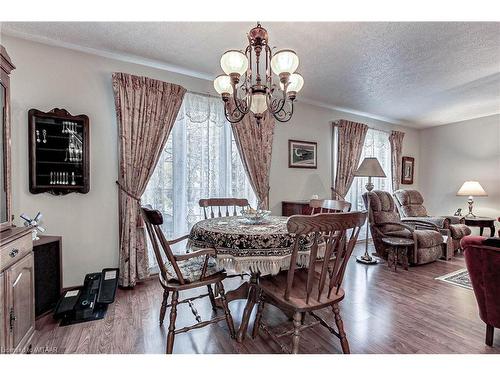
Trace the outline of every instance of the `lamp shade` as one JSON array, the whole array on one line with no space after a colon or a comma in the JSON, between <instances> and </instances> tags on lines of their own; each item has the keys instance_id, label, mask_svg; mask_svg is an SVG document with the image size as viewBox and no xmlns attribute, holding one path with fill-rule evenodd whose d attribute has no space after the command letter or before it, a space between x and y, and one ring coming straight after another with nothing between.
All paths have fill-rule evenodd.
<instances>
[{"instance_id":1,"label":"lamp shade","mask_svg":"<svg viewBox=\"0 0 500 375\"><path fill-rule=\"evenodd\" d=\"M293 50L281 50L274 55L271 60L271 69L276 75L280 75L282 73L286 73L293 74L298 67L299 63L299 58Z\"/></svg>"},{"instance_id":2,"label":"lamp shade","mask_svg":"<svg viewBox=\"0 0 500 375\"><path fill-rule=\"evenodd\" d=\"M229 76L225 75L219 75L214 81L214 87L217 92L222 95L223 94L228 93L226 94L231 94L233 90L232 87L231 83L231 79Z\"/></svg>"},{"instance_id":3,"label":"lamp shade","mask_svg":"<svg viewBox=\"0 0 500 375\"><path fill-rule=\"evenodd\" d=\"M253 94L252 95L252 100L251 104L250 111L255 114L262 114L267 110L267 106L266 97L264 93L255 93Z\"/></svg>"},{"instance_id":4,"label":"lamp shade","mask_svg":"<svg viewBox=\"0 0 500 375\"><path fill-rule=\"evenodd\" d=\"M358 169L354 172L354 176L363 177L387 177L376 157L366 157L359 166Z\"/></svg>"},{"instance_id":5,"label":"lamp shade","mask_svg":"<svg viewBox=\"0 0 500 375\"><path fill-rule=\"evenodd\" d=\"M228 75L232 74L236 74L243 75L247 71L248 67L248 60L244 53L240 51L234 50L229 50L224 53L221 58L220 62L222 70Z\"/></svg>"},{"instance_id":6,"label":"lamp shade","mask_svg":"<svg viewBox=\"0 0 500 375\"><path fill-rule=\"evenodd\" d=\"M476 181L465 181L461 187L458 191L456 195L459 196L487 196L487 194L480 184Z\"/></svg>"},{"instance_id":7,"label":"lamp shade","mask_svg":"<svg viewBox=\"0 0 500 375\"><path fill-rule=\"evenodd\" d=\"M298 92L302 89L304 82L303 76L298 73L294 73L290 75L289 79L289 83L287 88L287 92ZM284 85L280 81L280 86L283 91L284 89Z\"/></svg>"}]
</instances>

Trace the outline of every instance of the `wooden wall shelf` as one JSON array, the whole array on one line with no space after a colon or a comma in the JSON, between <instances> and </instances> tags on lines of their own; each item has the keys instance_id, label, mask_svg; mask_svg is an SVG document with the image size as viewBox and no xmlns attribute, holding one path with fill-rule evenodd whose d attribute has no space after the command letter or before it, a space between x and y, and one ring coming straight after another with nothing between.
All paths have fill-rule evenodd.
<instances>
[{"instance_id":1,"label":"wooden wall shelf","mask_svg":"<svg viewBox=\"0 0 500 375\"><path fill-rule=\"evenodd\" d=\"M73 116L64 109L55 108L49 112L44 112L34 109L29 110L29 151L30 173L30 192L34 194L46 192L56 195L67 194L73 192L88 193L90 189L89 130L89 118L85 115Z\"/></svg>"}]
</instances>

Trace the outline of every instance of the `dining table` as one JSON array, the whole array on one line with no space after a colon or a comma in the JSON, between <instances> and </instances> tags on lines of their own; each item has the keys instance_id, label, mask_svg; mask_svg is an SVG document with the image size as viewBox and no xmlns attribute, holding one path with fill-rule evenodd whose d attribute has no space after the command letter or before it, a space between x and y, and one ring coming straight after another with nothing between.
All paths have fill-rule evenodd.
<instances>
[{"instance_id":1,"label":"dining table","mask_svg":"<svg viewBox=\"0 0 500 375\"><path fill-rule=\"evenodd\" d=\"M252 311L258 299L258 278L267 275L276 275L281 271L289 268L291 256L296 235L288 232L287 227L288 217L278 216L269 216L259 223L254 223L241 216L227 216L207 219L196 223L190 231L188 243L188 250L193 251L208 247L215 247L217 265L228 273L233 275L250 274L250 279L241 284L237 289L227 292L226 297L229 302L234 300L243 299L247 300L236 339L240 342L244 341ZM299 249L297 261L299 266L308 264L309 258L308 239L300 237Z\"/></svg>"}]
</instances>

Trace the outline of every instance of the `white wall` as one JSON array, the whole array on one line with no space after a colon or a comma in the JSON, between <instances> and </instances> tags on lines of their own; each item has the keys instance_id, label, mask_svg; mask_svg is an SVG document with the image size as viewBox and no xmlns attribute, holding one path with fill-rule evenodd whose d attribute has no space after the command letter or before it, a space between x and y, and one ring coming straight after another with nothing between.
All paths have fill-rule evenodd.
<instances>
[{"instance_id":1,"label":"white wall","mask_svg":"<svg viewBox=\"0 0 500 375\"><path fill-rule=\"evenodd\" d=\"M426 207L430 214L438 215L453 214L460 206L464 213L468 212L467 197L456 196L456 193L465 180L478 180L489 196L475 198L474 211L477 215L495 218L500 217L500 114L486 117L421 130L420 157L420 186L425 199ZM477 234L478 230L474 227L473 232Z\"/></svg>"},{"instance_id":2,"label":"white wall","mask_svg":"<svg viewBox=\"0 0 500 375\"><path fill-rule=\"evenodd\" d=\"M80 284L85 274L102 268L118 265L118 214L116 181L118 165L116 120L111 80L111 72L120 71L180 84L192 92L212 92L212 83L208 81L66 49L44 45L2 35L1 42L7 49L17 69L12 73L12 114L13 208L16 216L23 212L33 215L39 209L44 215L44 225L50 234L63 236L64 287ZM308 199L313 194L326 197L330 196L331 174L330 160L331 144L331 122L341 118L363 122L373 127L385 129L399 128L387 123L314 106L298 102L293 120L289 123L276 125L271 174L271 207L275 213L281 213L281 200ZM55 107L64 108L73 114L86 114L90 117L91 141L91 189L87 195L72 194L56 197L49 194L30 194L28 188L28 124L27 113L32 107L46 112ZM287 159L288 139L318 141L318 170L297 169L289 169ZM417 130L403 129L406 133L403 154L416 157L416 185L418 185L419 136ZM17 217L15 223L22 224Z\"/></svg>"},{"instance_id":3,"label":"white wall","mask_svg":"<svg viewBox=\"0 0 500 375\"><path fill-rule=\"evenodd\" d=\"M273 213L281 214L281 200L305 200L310 199L312 194L316 194L321 198L329 198L331 194L332 179L331 175L332 121L343 119L365 123L371 127L383 130L400 130L405 132L403 151L403 156L413 156L416 160L414 185L403 185L407 188L418 188L419 180L419 135L417 130L398 126L393 124L369 118L301 103L299 102L294 111L294 115L290 123L276 125L271 174L270 202ZM318 142L318 169L308 169L288 168L288 139Z\"/></svg>"},{"instance_id":4,"label":"white wall","mask_svg":"<svg viewBox=\"0 0 500 375\"><path fill-rule=\"evenodd\" d=\"M22 224L18 217L22 211L32 215L39 210L44 214L43 222L49 233L63 236L63 282L65 287L81 284L85 274L118 264L118 213L116 180L118 167L116 115L111 82L111 73L117 71L142 75L182 85L189 90L205 92L211 87L211 82L92 55L3 36L1 42L6 48L16 67L11 76L12 120L13 204L13 211L16 216L16 224ZM53 196L47 193L34 195L28 192L28 110L32 107L46 112L55 107L64 108L73 114L87 114L90 120L91 150L90 192L86 194L71 194L64 196Z\"/></svg>"}]
</instances>

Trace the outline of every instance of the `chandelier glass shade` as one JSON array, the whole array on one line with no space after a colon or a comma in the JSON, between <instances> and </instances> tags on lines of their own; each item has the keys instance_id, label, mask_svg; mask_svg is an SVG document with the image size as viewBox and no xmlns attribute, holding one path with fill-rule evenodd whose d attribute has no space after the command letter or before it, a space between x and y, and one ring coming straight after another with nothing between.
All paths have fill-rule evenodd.
<instances>
[{"instance_id":1,"label":"chandelier glass shade","mask_svg":"<svg viewBox=\"0 0 500 375\"><path fill-rule=\"evenodd\" d=\"M296 71L299 65L299 58L293 50L283 49L273 54L268 42L268 32L258 24L248 34L248 45L244 52L236 50L228 50L222 56L220 62L221 67L225 74L217 76L214 81L214 88L221 96L224 102L225 116L229 122L234 123L241 121L247 114L251 113L259 124L266 111L270 111L273 116L280 122L289 121L293 114L293 107L297 94L302 88L304 84L304 78Z\"/></svg>"}]
</instances>

